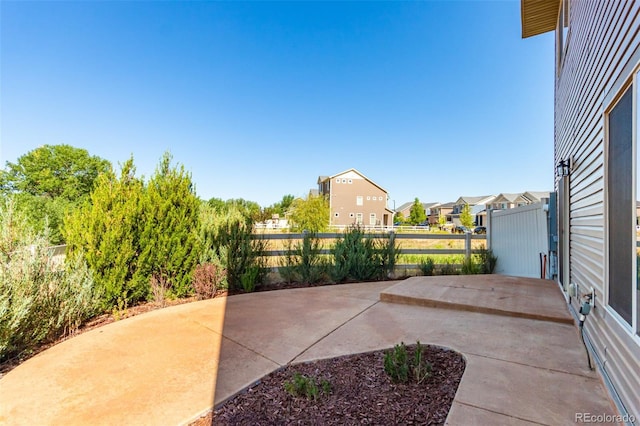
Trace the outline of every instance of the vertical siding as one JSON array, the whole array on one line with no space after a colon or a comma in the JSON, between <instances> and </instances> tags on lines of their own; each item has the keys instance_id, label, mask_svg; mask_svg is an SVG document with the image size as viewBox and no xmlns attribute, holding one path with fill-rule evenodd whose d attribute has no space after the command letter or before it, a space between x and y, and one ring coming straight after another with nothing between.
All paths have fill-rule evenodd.
<instances>
[{"instance_id":1,"label":"vertical siding","mask_svg":"<svg viewBox=\"0 0 640 426\"><path fill-rule=\"evenodd\" d=\"M624 1L571 1L570 24L566 54L561 62L562 68L556 79L555 96L555 161L572 157L575 166L570 177L570 251L571 281L580 285L582 291L595 287L597 293L596 308L586 323L587 332L625 407L638 418L640 414L640 348L637 340L603 308L606 267L605 262L605 156L604 152L605 100L628 75L631 56L640 44L639 30L640 26L639 12L640 2Z\"/></svg>"},{"instance_id":2,"label":"vertical siding","mask_svg":"<svg viewBox=\"0 0 640 426\"><path fill-rule=\"evenodd\" d=\"M490 248L498 258L495 272L499 274L535 278L541 278L540 253L548 254L548 236L547 213L542 207L542 202L531 205L512 209L497 211L490 211L489 228Z\"/></svg>"}]
</instances>

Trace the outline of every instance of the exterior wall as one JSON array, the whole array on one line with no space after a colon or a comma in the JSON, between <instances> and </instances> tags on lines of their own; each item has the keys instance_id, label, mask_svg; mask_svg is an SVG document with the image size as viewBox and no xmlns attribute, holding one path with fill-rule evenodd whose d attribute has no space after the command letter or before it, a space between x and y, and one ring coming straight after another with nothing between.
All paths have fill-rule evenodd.
<instances>
[{"instance_id":1,"label":"exterior wall","mask_svg":"<svg viewBox=\"0 0 640 426\"><path fill-rule=\"evenodd\" d=\"M570 281L579 285L582 294L594 288L596 292L596 307L586 320L585 330L595 349L623 404L638 419L640 415L640 340L612 314L610 308L606 306L607 258L606 242L605 125L605 111L621 88L631 77L632 68L638 64L638 56L640 20L639 15L640 2L622 1L571 1L569 27L566 39L562 40L563 29L556 30L556 54L558 61L555 90L555 163L571 158L572 169L569 179L569 251ZM573 305L577 309L577 302L573 297Z\"/></svg>"},{"instance_id":2,"label":"exterior wall","mask_svg":"<svg viewBox=\"0 0 640 426\"><path fill-rule=\"evenodd\" d=\"M387 224L390 225L391 215L386 208L387 202L387 193L383 190L354 171L349 171L331 178L331 192L330 196L331 216L331 225L339 225L346 226L356 223L358 213L362 214L362 224L366 226L372 225L370 221L370 215L375 213L376 221L375 225L384 225L384 218L387 214ZM362 205L357 205L357 197L362 196ZM336 183L339 178L340 183Z\"/></svg>"}]
</instances>

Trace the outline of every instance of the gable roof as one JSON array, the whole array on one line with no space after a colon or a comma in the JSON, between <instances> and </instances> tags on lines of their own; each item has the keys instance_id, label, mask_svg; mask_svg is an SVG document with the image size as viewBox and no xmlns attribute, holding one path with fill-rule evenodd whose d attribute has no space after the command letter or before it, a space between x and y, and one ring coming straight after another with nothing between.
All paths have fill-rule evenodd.
<instances>
[{"instance_id":1,"label":"gable roof","mask_svg":"<svg viewBox=\"0 0 640 426\"><path fill-rule=\"evenodd\" d=\"M329 176L325 176L321 175L318 179L318 184L320 183L348 173L354 173L356 174L381 190L386 194L389 193L385 189L373 181L357 170L352 168L336 174Z\"/></svg>"},{"instance_id":2,"label":"gable roof","mask_svg":"<svg viewBox=\"0 0 640 426\"><path fill-rule=\"evenodd\" d=\"M516 203L519 198L523 199L523 193L501 193L492 200L491 199L491 203L497 203L501 202Z\"/></svg>"},{"instance_id":3,"label":"gable roof","mask_svg":"<svg viewBox=\"0 0 640 426\"><path fill-rule=\"evenodd\" d=\"M523 192L523 197L529 200L533 203L541 201L544 198L550 198L550 192L548 191L528 191L524 193Z\"/></svg>"},{"instance_id":4,"label":"gable roof","mask_svg":"<svg viewBox=\"0 0 640 426\"><path fill-rule=\"evenodd\" d=\"M455 203L456 205L463 204L468 204L471 206L479 204L485 204L494 198L496 196L490 195L485 195L483 196L463 196L459 197Z\"/></svg>"}]
</instances>

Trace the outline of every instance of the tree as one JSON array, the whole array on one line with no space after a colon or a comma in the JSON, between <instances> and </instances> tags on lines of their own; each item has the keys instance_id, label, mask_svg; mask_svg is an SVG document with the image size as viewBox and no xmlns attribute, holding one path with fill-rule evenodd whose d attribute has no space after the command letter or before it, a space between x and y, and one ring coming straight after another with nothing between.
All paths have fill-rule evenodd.
<instances>
[{"instance_id":1,"label":"tree","mask_svg":"<svg viewBox=\"0 0 640 426\"><path fill-rule=\"evenodd\" d=\"M144 274L155 278L159 282L165 283L174 295L184 297L192 292L191 276L197 262L200 249L198 243L199 209L200 202L195 194L190 176L183 168L171 167L172 156L165 152L158 167L148 183L144 199L144 227L142 231L140 245L142 250L139 262Z\"/></svg>"},{"instance_id":2,"label":"tree","mask_svg":"<svg viewBox=\"0 0 640 426\"><path fill-rule=\"evenodd\" d=\"M441 229L446 225L447 221L446 217L444 214L440 214L438 218L438 224Z\"/></svg>"},{"instance_id":3,"label":"tree","mask_svg":"<svg viewBox=\"0 0 640 426\"><path fill-rule=\"evenodd\" d=\"M460 221L462 225L469 229L473 226L474 222L474 219L471 213L470 206L467 204L465 204L460 214Z\"/></svg>"},{"instance_id":4,"label":"tree","mask_svg":"<svg viewBox=\"0 0 640 426\"><path fill-rule=\"evenodd\" d=\"M314 196L310 195L305 199L297 199L293 201L291 209L290 219L292 223L292 230L300 232L305 230L314 233L323 232L328 228L330 212L329 202L325 196Z\"/></svg>"},{"instance_id":5,"label":"tree","mask_svg":"<svg viewBox=\"0 0 640 426\"><path fill-rule=\"evenodd\" d=\"M50 241L57 245L63 241L61 229L64 215L77 206L88 196L94 187L98 175L107 171L112 167L108 161L96 156L90 156L86 150L66 145L43 145L18 158L16 163L6 162L6 170L0 171L0 192L6 194L14 194L17 208L27 216L29 225L41 233L47 226L50 230Z\"/></svg>"},{"instance_id":6,"label":"tree","mask_svg":"<svg viewBox=\"0 0 640 426\"><path fill-rule=\"evenodd\" d=\"M43 196L51 198L62 197L68 200L76 200L90 193L99 174L110 170L110 163L106 160L96 156L90 156L87 150L73 147L69 145L44 145L29 152L18 159L16 163L7 162L0 181L0 186L4 192L25 193L37 196Z\"/></svg>"},{"instance_id":7,"label":"tree","mask_svg":"<svg viewBox=\"0 0 640 426\"><path fill-rule=\"evenodd\" d=\"M426 213L422 204L417 197L416 197L412 206L411 206L409 218L409 223L413 225L417 225L423 223L426 219Z\"/></svg>"},{"instance_id":8,"label":"tree","mask_svg":"<svg viewBox=\"0 0 640 426\"><path fill-rule=\"evenodd\" d=\"M108 309L119 305L123 306L129 303L147 298L149 278L139 266L139 255L142 251L140 244L142 231L144 227L143 201L145 188L143 181L135 176L135 169L132 158L123 163L119 177L112 171L100 175L97 180L95 189L83 205L65 218L64 235L68 244L67 253L68 258L83 257L93 273L96 285L101 290L103 297L103 308Z\"/></svg>"},{"instance_id":9,"label":"tree","mask_svg":"<svg viewBox=\"0 0 640 426\"><path fill-rule=\"evenodd\" d=\"M398 212L395 214L394 221L395 222L401 224L403 224L407 222L407 219L402 212Z\"/></svg>"}]
</instances>

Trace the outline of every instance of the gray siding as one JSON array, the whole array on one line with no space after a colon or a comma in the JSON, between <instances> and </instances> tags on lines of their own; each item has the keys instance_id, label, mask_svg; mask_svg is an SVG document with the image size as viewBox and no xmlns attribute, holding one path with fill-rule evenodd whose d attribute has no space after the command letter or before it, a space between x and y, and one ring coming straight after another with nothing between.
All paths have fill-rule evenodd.
<instances>
[{"instance_id":1,"label":"gray siding","mask_svg":"<svg viewBox=\"0 0 640 426\"><path fill-rule=\"evenodd\" d=\"M571 281L579 284L582 292L594 287L597 291L596 308L587 320L586 329L625 407L638 418L640 414L640 348L638 342L604 307L606 267L605 200L605 111L613 97L631 76L630 71L635 64L640 40L638 31L640 27L640 2L622 1L572 1L566 54L561 62L562 68L557 75L555 93L555 162L572 157L575 166L570 177L570 249Z\"/></svg>"}]
</instances>

